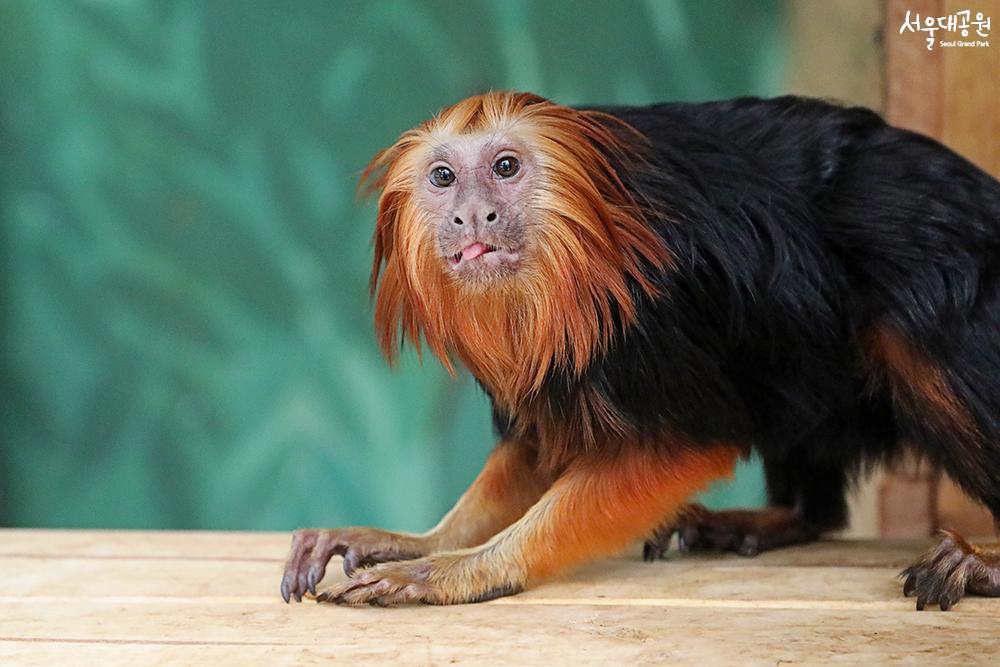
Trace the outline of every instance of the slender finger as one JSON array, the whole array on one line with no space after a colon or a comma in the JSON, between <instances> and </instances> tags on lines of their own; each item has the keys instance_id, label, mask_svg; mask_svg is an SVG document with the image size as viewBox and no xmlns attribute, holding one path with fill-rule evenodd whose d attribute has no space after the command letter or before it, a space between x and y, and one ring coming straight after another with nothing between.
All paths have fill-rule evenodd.
<instances>
[{"instance_id":1,"label":"slender finger","mask_svg":"<svg viewBox=\"0 0 1000 667\"><path fill-rule=\"evenodd\" d=\"M909 597L913 595L917 588L919 577L915 567L910 567L903 571L900 576L905 576L903 591L905 597Z\"/></svg>"},{"instance_id":2,"label":"slender finger","mask_svg":"<svg viewBox=\"0 0 1000 667\"><path fill-rule=\"evenodd\" d=\"M343 567L344 573L348 576L352 576L353 574L362 564L364 557L360 551L356 549L348 549L343 557Z\"/></svg>"},{"instance_id":3,"label":"slender finger","mask_svg":"<svg viewBox=\"0 0 1000 667\"><path fill-rule=\"evenodd\" d=\"M334 531L325 531L318 535L315 545L311 551L306 574L305 588L312 594L316 595L316 585L325 577L326 567L331 557L338 547L343 548Z\"/></svg>"},{"instance_id":4,"label":"slender finger","mask_svg":"<svg viewBox=\"0 0 1000 667\"><path fill-rule=\"evenodd\" d=\"M959 565L966 558L965 553L955 550L939 558L926 578L925 599L927 603L932 604L939 603L946 588L950 576Z\"/></svg>"},{"instance_id":5,"label":"slender finger","mask_svg":"<svg viewBox=\"0 0 1000 667\"><path fill-rule=\"evenodd\" d=\"M288 603L293 595L300 602L302 590L299 585L300 573L303 562L307 557L316 540L316 532L309 530L301 530L294 533L288 558L286 559L285 568L280 588L283 599Z\"/></svg>"},{"instance_id":6,"label":"slender finger","mask_svg":"<svg viewBox=\"0 0 1000 667\"><path fill-rule=\"evenodd\" d=\"M969 576L969 572L972 565L972 557L966 556L954 569L943 584L939 599L939 605L942 611L947 611L953 607L962 597L965 592Z\"/></svg>"}]
</instances>

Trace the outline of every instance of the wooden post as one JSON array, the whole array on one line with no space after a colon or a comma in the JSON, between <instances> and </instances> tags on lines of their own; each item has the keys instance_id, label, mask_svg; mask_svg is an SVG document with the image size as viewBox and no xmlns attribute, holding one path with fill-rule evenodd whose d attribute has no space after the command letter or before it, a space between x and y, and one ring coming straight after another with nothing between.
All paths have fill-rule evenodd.
<instances>
[{"instance_id":1,"label":"wooden post","mask_svg":"<svg viewBox=\"0 0 1000 667\"><path fill-rule=\"evenodd\" d=\"M934 137L993 175L1000 178L1000 39L1000 0L887 0L883 34L886 74L886 116L890 123ZM969 535L981 535L992 532L992 517L986 510L969 499L950 481L925 465L909 471L889 473L881 483L878 496L881 535L886 536L921 536L938 527L952 527ZM990 46L977 48L941 47L938 40L961 38L954 33L938 32L930 50L925 35L900 30L908 12L913 17L944 17L967 9L991 17ZM964 40L980 39L973 28Z\"/></svg>"}]
</instances>

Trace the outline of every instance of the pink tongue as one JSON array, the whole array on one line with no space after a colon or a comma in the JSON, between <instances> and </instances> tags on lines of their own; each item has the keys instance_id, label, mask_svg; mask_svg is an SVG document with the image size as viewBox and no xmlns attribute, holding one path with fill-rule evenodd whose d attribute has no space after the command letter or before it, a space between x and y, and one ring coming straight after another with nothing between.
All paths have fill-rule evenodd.
<instances>
[{"instance_id":1,"label":"pink tongue","mask_svg":"<svg viewBox=\"0 0 1000 667\"><path fill-rule=\"evenodd\" d=\"M465 261L469 261L487 252L488 248L485 244L478 242L474 242L462 250L462 259Z\"/></svg>"}]
</instances>

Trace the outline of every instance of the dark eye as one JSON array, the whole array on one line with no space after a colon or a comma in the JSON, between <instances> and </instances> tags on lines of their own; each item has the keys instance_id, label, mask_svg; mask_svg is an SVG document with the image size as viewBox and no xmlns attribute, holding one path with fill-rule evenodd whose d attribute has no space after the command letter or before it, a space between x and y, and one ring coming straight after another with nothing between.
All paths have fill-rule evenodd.
<instances>
[{"instance_id":1,"label":"dark eye","mask_svg":"<svg viewBox=\"0 0 1000 667\"><path fill-rule=\"evenodd\" d=\"M431 182L436 186L442 188L450 186L455 180L455 176L452 170L446 167L437 167L431 172L430 177Z\"/></svg>"},{"instance_id":2,"label":"dark eye","mask_svg":"<svg viewBox=\"0 0 1000 667\"><path fill-rule=\"evenodd\" d=\"M517 174L520 168L520 164L517 158L510 156L498 158L493 167L493 171L501 178L509 178Z\"/></svg>"}]
</instances>

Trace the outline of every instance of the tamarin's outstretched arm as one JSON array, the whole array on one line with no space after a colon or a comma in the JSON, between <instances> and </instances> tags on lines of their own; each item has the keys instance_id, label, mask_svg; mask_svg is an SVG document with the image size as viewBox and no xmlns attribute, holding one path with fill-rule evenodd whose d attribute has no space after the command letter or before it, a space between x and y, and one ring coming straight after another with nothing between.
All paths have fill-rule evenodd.
<instances>
[{"instance_id":1,"label":"tamarin's outstretched arm","mask_svg":"<svg viewBox=\"0 0 1000 667\"><path fill-rule=\"evenodd\" d=\"M490 455L483 469L452 510L431 530L422 534L391 532L374 528L356 527L333 529L302 529L294 534L281 585L281 593L287 603L292 597L298 600L308 591L315 594L315 587L324 576L330 557L343 555L345 572L350 575L356 568L386 561L413 559L438 551L479 545L521 517L542 495L551 484L551 476L538 470L535 463L536 451L528 445L514 439L500 442Z\"/></svg>"},{"instance_id":2,"label":"tamarin's outstretched arm","mask_svg":"<svg viewBox=\"0 0 1000 667\"><path fill-rule=\"evenodd\" d=\"M699 451L674 448L670 455L637 447L624 449L615 455L581 457L574 461L553 485L520 519L481 546L435 554L414 560L384 563L357 572L352 580L320 595L317 599L342 604L371 604L381 606L410 602L444 604L482 601L509 595L575 565L623 550L631 541L647 536L669 511L678 509L688 497L715 479L729 475L740 452L735 447L721 446Z\"/></svg>"}]
</instances>

